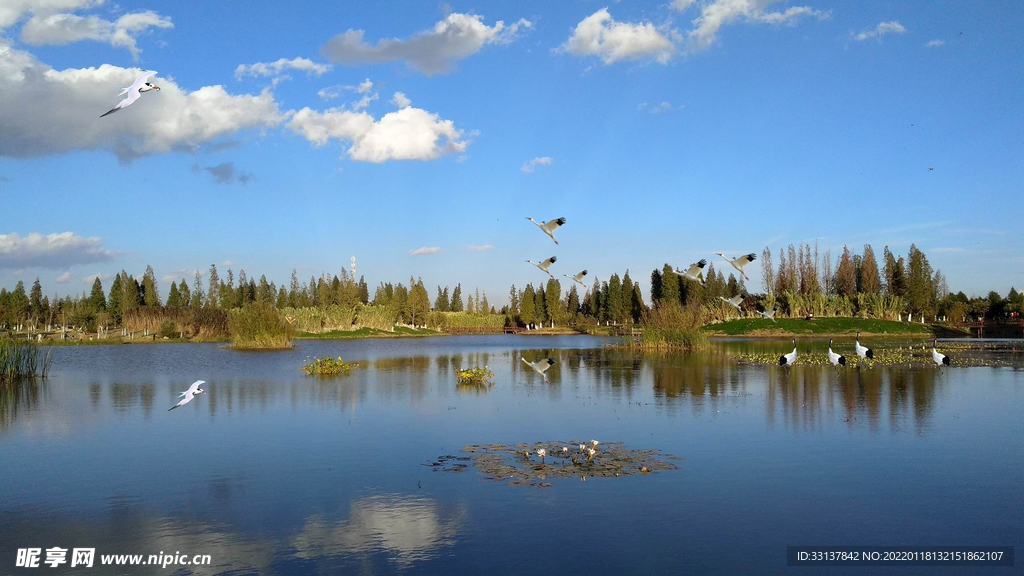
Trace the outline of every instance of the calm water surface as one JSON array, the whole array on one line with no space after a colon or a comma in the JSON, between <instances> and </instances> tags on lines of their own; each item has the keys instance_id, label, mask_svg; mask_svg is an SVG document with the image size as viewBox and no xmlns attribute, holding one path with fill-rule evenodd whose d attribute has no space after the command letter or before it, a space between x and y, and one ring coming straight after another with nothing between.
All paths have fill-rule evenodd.
<instances>
[{"instance_id":1,"label":"calm water surface","mask_svg":"<svg viewBox=\"0 0 1024 576\"><path fill-rule=\"evenodd\" d=\"M94 547L98 554L209 553L214 563L194 573L508 573L609 574L649 572L784 573L786 545L1014 545L1024 555L1024 371L1014 368L886 369L833 371L799 364L788 375L777 367L739 364L724 357L723 349L786 352L788 341L720 341L714 353L687 356L645 355L601 347L607 340L585 337L476 336L444 338L303 342L284 352L237 352L215 344L59 347L49 380L0 395L0 573L13 572L17 547ZM482 481L475 470L451 475L421 465L473 443L509 443L590 438L661 450L683 458L677 470L645 476L559 481L544 490ZM307 357L338 354L361 365L347 377L329 380L306 377L297 369ZM457 368L487 364L497 375L490 391L460 392L454 384ZM209 393L170 413L178 393L198 378ZM518 360L556 356L547 384ZM801 342L799 351L823 354L827 342ZM1005 359L1021 360L1020 343L997 352ZM1020 573L1018 568L978 568L982 574ZM928 568L899 568L899 574L930 573ZM58 574L63 570L43 567L34 572ZM65 565L63 573L88 573Z\"/></svg>"}]
</instances>

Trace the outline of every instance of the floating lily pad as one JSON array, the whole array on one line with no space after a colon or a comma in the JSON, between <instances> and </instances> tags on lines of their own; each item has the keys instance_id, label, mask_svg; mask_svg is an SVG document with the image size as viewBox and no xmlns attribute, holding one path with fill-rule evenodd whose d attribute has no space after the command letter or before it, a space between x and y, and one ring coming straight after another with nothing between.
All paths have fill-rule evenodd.
<instances>
[{"instance_id":1,"label":"floating lily pad","mask_svg":"<svg viewBox=\"0 0 1024 576\"><path fill-rule=\"evenodd\" d=\"M677 469L671 461L682 459L653 449L631 450L621 443L615 442L598 444L592 456L587 449L594 447L589 443L573 440L508 445L500 444L475 444L464 447L461 452L471 455L466 457L442 456L435 462L427 465L442 471L462 472L466 469L465 460L471 460L474 468L487 480L521 486L544 488L552 486L552 480L575 478L582 480L590 478L607 478L638 475L647 475ZM537 456L540 449L545 451L545 457ZM580 444L586 447L581 451Z\"/></svg>"}]
</instances>

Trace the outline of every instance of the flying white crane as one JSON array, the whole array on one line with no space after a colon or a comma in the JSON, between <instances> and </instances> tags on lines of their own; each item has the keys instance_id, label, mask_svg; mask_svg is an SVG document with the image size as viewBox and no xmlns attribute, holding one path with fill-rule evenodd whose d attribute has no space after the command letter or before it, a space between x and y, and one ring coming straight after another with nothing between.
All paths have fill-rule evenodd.
<instances>
[{"instance_id":1,"label":"flying white crane","mask_svg":"<svg viewBox=\"0 0 1024 576\"><path fill-rule=\"evenodd\" d=\"M832 351L832 340L830 339L828 351L828 358L831 364L837 368L837 371L839 366L846 366L846 358L842 355L837 354Z\"/></svg>"},{"instance_id":2,"label":"flying white crane","mask_svg":"<svg viewBox=\"0 0 1024 576\"><path fill-rule=\"evenodd\" d=\"M859 340L859 331L855 342L855 350L858 355L859 356L866 359L873 359L873 350L864 346L860 345Z\"/></svg>"},{"instance_id":3,"label":"flying white crane","mask_svg":"<svg viewBox=\"0 0 1024 576\"><path fill-rule=\"evenodd\" d=\"M552 279L554 278L549 271L550 266L557 261L557 256L553 256L548 259L540 263L534 262L528 259L526 262L530 263L537 267L549 275Z\"/></svg>"},{"instance_id":4,"label":"flying white crane","mask_svg":"<svg viewBox=\"0 0 1024 576\"><path fill-rule=\"evenodd\" d=\"M936 347L937 339L933 339L933 347L932 356L933 360L937 366L950 366L950 359L947 355L937 352Z\"/></svg>"},{"instance_id":5,"label":"flying white crane","mask_svg":"<svg viewBox=\"0 0 1024 576\"><path fill-rule=\"evenodd\" d=\"M586 285L582 282L582 278L586 276L588 272L587 270L583 270L583 271L579 273L575 276L571 276L564 274L562 275L571 279L576 282L586 287Z\"/></svg>"},{"instance_id":6,"label":"flying white crane","mask_svg":"<svg viewBox=\"0 0 1024 576\"><path fill-rule=\"evenodd\" d=\"M130 105L140 97L141 93L153 90L160 90L159 86L154 85L146 81L150 77L158 73L154 71L146 71L139 75L131 86L122 89L121 95L127 94L127 97L116 106L101 116L101 118L118 111Z\"/></svg>"},{"instance_id":7,"label":"flying white crane","mask_svg":"<svg viewBox=\"0 0 1024 576\"><path fill-rule=\"evenodd\" d=\"M539 223L529 217L525 218L529 220L539 227L545 233L557 244L559 243L554 237L553 232L566 223L566 219L562 217L552 221Z\"/></svg>"},{"instance_id":8,"label":"flying white crane","mask_svg":"<svg viewBox=\"0 0 1024 576\"><path fill-rule=\"evenodd\" d=\"M707 263L706 259L702 259L698 262L693 264L684 272L677 269L676 272L685 278L695 281L700 282L702 286L705 286L705 282L702 276L703 269Z\"/></svg>"},{"instance_id":9,"label":"flying white crane","mask_svg":"<svg viewBox=\"0 0 1024 576\"><path fill-rule=\"evenodd\" d=\"M742 274L747 281L751 280L744 274L744 267L756 259L756 254L752 253L733 259L727 258L722 252L717 254L726 260L737 270Z\"/></svg>"},{"instance_id":10,"label":"flying white crane","mask_svg":"<svg viewBox=\"0 0 1024 576\"><path fill-rule=\"evenodd\" d=\"M206 391L198 387L206 382L205 381L199 380L193 383L188 390L181 392L179 397L182 398L177 404L168 410L169 411L175 409L188 403L193 399L196 394L206 393Z\"/></svg>"},{"instance_id":11,"label":"flying white crane","mask_svg":"<svg viewBox=\"0 0 1024 576\"><path fill-rule=\"evenodd\" d=\"M787 370L795 361L797 357L797 349L794 337L793 341L794 347L791 353L782 355L779 360L779 366L785 366Z\"/></svg>"},{"instance_id":12,"label":"flying white crane","mask_svg":"<svg viewBox=\"0 0 1024 576\"><path fill-rule=\"evenodd\" d=\"M777 304L769 311L757 310L758 314L764 317L773 321L773 323L777 323L775 319L775 315L779 308Z\"/></svg>"},{"instance_id":13,"label":"flying white crane","mask_svg":"<svg viewBox=\"0 0 1024 576\"><path fill-rule=\"evenodd\" d=\"M719 296L718 298L724 301L735 308L742 313L742 310L740 306L744 299L748 297L748 293L741 293L729 299Z\"/></svg>"},{"instance_id":14,"label":"flying white crane","mask_svg":"<svg viewBox=\"0 0 1024 576\"><path fill-rule=\"evenodd\" d=\"M545 358L532 363L521 357L522 361L544 378L545 383L550 383L547 379L545 373L550 367L556 363L555 358Z\"/></svg>"}]
</instances>

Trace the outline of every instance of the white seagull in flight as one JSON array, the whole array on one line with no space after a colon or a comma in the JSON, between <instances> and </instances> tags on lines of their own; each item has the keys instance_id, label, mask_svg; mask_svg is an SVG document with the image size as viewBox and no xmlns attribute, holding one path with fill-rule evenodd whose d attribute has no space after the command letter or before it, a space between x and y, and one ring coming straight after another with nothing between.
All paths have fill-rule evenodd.
<instances>
[{"instance_id":1,"label":"white seagull in flight","mask_svg":"<svg viewBox=\"0 0 1024 576\"><path fill-rule=\"evenodd\" d=\"M545 358L532 363L521 357L521 360L537 373L541 375L545 383L549 383L546 377L546 371L557 362L554 358Z\"/></svg>"},{"instance_id":2,"label":"white seagull in flight","mask_svg":"<svg viewBox=\"0 0 1024 576\"><path fill-rule=\"evenodd\" d=\"M751 280L746 275L744 271L744 267L755 260L756 260L756 254L752 253L732 259L727 257L721 253L716 253L729 262L747 281Z\"/></svg>"},{"instance_id":3,"label":"white seagull in flight","mask_svg":"<svg viewBox=\"0 0 1024 576\"><path fill-rule=\"evenodd\" d=\"M116 106L101 116L101 118L114 113L121 109L130 105L140 97L142 92L154 90L160 91L159 87L148 82L147 79L157 73L156 71L145 71L137 77L134 83L129 87L123 88L119 96L127 93L127 97Z\"/></svg>"},{"instance_id":4,"label":"white seagull in flight","mask_svg":"<svg viewBox=\"0 0 1024 576\"><path fill-rule=\"evenodd\" d=\"M553 279L553 275L549 271L550 266L557 261L557 256L553 256L548 259L540 263L538 263L528 260L526 262L530 263L537 267L549 275Z\"/></svg>"},{"instance_id":5,"label":"white seagull in flight","mask_svg":"<svg viewBox=\"0 0 1024 576\"><path fill-rule=\"evenodd\" d=\"M169 411L178 408L191 401L196 394L205 393L207 392L198 386L205 384L205 381L199 380L192 384L188 390L181 392L180 396L178 396L183 398L174 406L167 411Z\"/></svg>"},{"instance_id":6,"label":"white seagull in flight","mask_svg":"<svg viewBox=\"0 0 1024 576\"><path fill-rule=\"evenodd\" d=\"M699 282L702 286L706 285L702 277L703 269L707 263L706 259L702 259L698 262L693 264L685 271L681 271L676 268L676 273L688 279Z\"/></svg>"},{"instance_id":7,"label":"white seagull in flight","mask_svg":"<svg viewBox=\"0 0 1024 576\"><path fill-rule=\"evenodd\" d=\"M563 275L564 276L571 279L576 282L586 287L586 285L582 281L583 277L587 276L588 270L584 270L575 276Z\"/></svg>"},{"instance_id":8,"label":"white seagull in flight","mask_svg":"<svg viewBox=\"0 0 1024 576\"><path fill-rule=\"evenodd\" d=\"M539 227L557 244L559 243L554 237L553 233L556 229L565 224L566 220L564 216L552 221L539 223L530 217L525 217Z\"/></svg>"}]
</instances>

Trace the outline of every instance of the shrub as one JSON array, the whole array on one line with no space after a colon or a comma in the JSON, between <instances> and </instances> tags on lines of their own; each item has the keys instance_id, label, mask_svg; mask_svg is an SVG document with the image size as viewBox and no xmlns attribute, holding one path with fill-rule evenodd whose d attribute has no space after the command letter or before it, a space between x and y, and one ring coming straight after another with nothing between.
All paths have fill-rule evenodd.
<instances>
[{"instance_id":1,"label":"shrub","mask_svg":"<svg viewBox=\"0 0 1024 576\"><path fill-rule=\"evenodd\" d=\"M244 349L275 349L291 347L292 328L277 309L267 304L259 304L231 310L229 323L233 341L233 347Z\"/></svg>"},{"instance_id":2,"label":"shrub","mask_svg":"<svg viewBox=\"0 0 1024 576\"><path fill-rule=\"evenodd\" d=\"M659 306L653 309L645 311L643 318L643 330L639 341L633 344L646 348L676 348L690 350L701 348L707 346L708 340L706 333L702 330L703 323L701 310L695 306L681 306L674 303Z\"/></svg>"},{"instance_id":3,"label":"shrub","mask_svg":"<svg viewBox=\"0 0 1024 576\"><path fill-rule=\"evenodd\" d=\"M17 379L37 377L45 378L53 360L50 349L27 342L20 343L8 338L0 339L0 382L9 382Z\"/></svg>"},{"instance_id":4,"label":"shrub","mask_svg":"<svg viewBox=\"0 0 1024 576\"><path fill-rule=\"evenodd\" d=\"M174 338L178 336L180 332L179 331L176 324L172 321L168 319L161 324L157 332L157 336L164 338Z\"/></svg>"}]
</instances>

